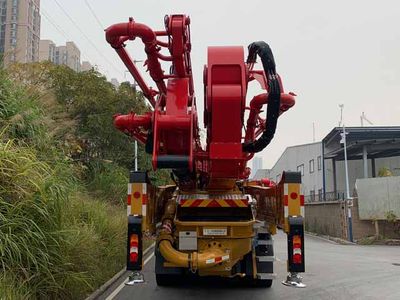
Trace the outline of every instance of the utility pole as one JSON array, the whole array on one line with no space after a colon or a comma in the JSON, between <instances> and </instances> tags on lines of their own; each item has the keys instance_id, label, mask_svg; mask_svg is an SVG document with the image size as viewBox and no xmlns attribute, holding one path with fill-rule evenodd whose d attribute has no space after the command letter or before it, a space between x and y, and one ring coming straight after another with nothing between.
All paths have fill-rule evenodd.
<instances>
[{"instance_id":1,"label":"utility pole","mask_svg":"<svg viewBox=\"0 0 400 300\"><path fill-rule=\"evenodd\" d=\"M349 239L352 243L353 241L352 224L352 217L351 208L352 204L351 202L352 198L350 197L349 180L348 171L347 150L346 136L347 134L345 129L345 125L343 121L343 116L344 104L340 104L339 106L341 110L341 114L342 132L341 136L342 136L340 143L343 143L344 149L345 170L346 192L346 198L348 214L348 225Z\"/></svg>"},{"instance_id":2,"label":"utility pole","mask_svg":"<svg viewBox=\"0 0 400 300\"><path fill-rule=\"evenodd\" d=\"M340 110L341 108L340 119L338 127L341 127L342 126L343 116L343 110L344 104L339 104Z\"/></svg>"},{"instance_id":3,"label":"utility pole","mask_svg":"<svg viewBox=\"0 0 400 300\"><path fill-rule=\"evenodd\" d=\"M137 140L135 140L135 171L138 171L138 151ZM133 85L133 87L136 94L136 88L137 84L135 79ZM143 62L143 60L133 60L133 61L136 66L136 63L141 62Z\"/></svg>"},{"instance_id":4,"label":"utility pole","mask_svg":"<svg viewBox=\"0 0 400 300\"><path fill-rule=\"evenodd\" d=\"M137 171L138 171L138 149L137 140L135 140L134 143L134 170ZM133 88L136 93L136 88L137 84L135 79L134 78L133 84ZM143 60L133 60L133 62L136 66L136 63L141 62L143 62ZM126 81L126 73L130 71L126 70L124 72L124 77Z\"/></svg>"},{"instance_id":5,"label":"utility pole","mask_svg":"<svg viewBox=\"0 0 400 300\"><path fill-rule=\"evenodd\" d=\"M313 142L315 142L315 123L314 122L312 123L313 127Z\"/></svg>"}]
</instances>

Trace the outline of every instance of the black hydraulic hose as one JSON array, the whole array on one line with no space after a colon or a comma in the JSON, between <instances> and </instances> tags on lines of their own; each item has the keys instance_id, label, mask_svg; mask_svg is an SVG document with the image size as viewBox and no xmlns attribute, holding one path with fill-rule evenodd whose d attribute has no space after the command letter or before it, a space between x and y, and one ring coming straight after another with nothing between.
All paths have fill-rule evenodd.
<instances>
[{"instance_id":1,"label":"black hydraulic hose","mask_svg":"<svg viewBox=\"0 0 400 300\"><path fill-rule=\"evenodd\" d=\"M260 152L270 143L274 136L276 130L277 122L279 116L280 104L280 95L281 93L279 80L276 71L276 67L272 51L268 44L262 41L252 43L248 46L249 52L247 60L247 63L255 63L257 55L260 56L265 74L268 80L268 106L266 116L266 128L259 139L249 143L243 143L242 148L244 152L253 153Z\"/></svg>"}]
</instances>

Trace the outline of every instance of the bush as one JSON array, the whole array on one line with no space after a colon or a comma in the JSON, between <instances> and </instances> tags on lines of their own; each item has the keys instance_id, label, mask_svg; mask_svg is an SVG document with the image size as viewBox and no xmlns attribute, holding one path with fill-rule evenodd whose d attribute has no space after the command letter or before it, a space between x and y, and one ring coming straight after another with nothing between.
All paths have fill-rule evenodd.
<instances>
[{"instance_id":1,"label":"bush","mask_svg":"<svg viewBox=\"0 0 400 300\"><path fill-rule=\"evenodd\" d=\"M27 283L37 297L62 294L64 283L63 279L67 277L69 281L80 281L82 278L81 274L69 272L67 263L62 256L63 238L62 214L65 209L70 183L57 173L60 168L51 168L45 163L38 161L34 151L28 147L18 146L11 141L5 142L0 141L0 218L1 222L0 231L0 265L5 277L10 274L22 282Z\"/></svg>"},{"instance_id":2,"label":"bush","mask_svg":"<svg viewBox=\"0 0 400 300\"><path fill-rule=\"evenodd\" d=\"M103 161L91 158L87 164L74 158L75 153L79 153L79 136L75 131L78 126L66 126L77 123L68 114L56 112L63 111L62 104L52 101L50 93L42 94L41 81L29 82L23 72L16 75L24 84L19 85L11 81L3 70L0 70L0 299L82 299L122 268L125 257L125 237L126 223L125 206L115 205L96 197L107 192L114 197L110 199L115 203L119 202L118 198L126 194L127 171L116 164L102 164L94 169L95 161ZM47 78L48 66L39 69L29 66L26 72L40 73L39 79ZM93 187L93 193L88 193L86 186ZM86 183L82 179L90 179ZM45 97L47 102L43 103Z\"/></svg>"},{"instance_id":3,"label":"bush","mask_svg":"<svg viewBox=\"0 0 400 300\"><path fill-rule=\"evenodd\" d=\"M95 161L89 164L88 183L88 188L91 193L96 197L115 204L125 205L125 201L127 192L128 174L128 170L119 166L114 163L110 162Z\"/></svg>"},{"instance_id":4,"label":"bush","mask_svg":"<svg viewBox=\"0 0 400 300\"><path fill-rule=\"evenodd\" d=\"M0 274L0 299L17 296L19 292L25 298L60 298L79 299L107 280L123 266L124 258L126 217L124 209L93 198L76 190L76 184L68 179L62 165L57 168L51 168L46 164L37 160L33 150L27 147L18 146L10 141L6 143L0 141L0 180L1 184L0 197L0 266L2 270Z\"/></svg>"},{"instance_id":5,"label":"bush","mask_svg":"<svg viewBox=\"0 0 400 300\"><path fill-rule=\"evenodd\" d=\"M37 104L37 95L32 95L32 97L28 97L25 90L19 86L15 86L8 78L3 70L0 69L0 127L3 128L2 133L3 137L13 138L29 143L40 143L43 138L43 125L41 120L43 116L41 109Z\"/></svg>"}]
</instances>

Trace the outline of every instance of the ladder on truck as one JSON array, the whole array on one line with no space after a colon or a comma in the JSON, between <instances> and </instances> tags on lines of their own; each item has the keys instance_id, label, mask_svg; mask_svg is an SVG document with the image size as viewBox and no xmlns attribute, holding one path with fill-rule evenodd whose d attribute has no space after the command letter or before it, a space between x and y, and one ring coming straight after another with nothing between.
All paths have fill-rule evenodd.
<instances>
[{"instance_id":1,"label":"ladder on truck","mask_svg":"<svg viewBox=\"0 0 400 300\"><path fill-rule=\"evenodd\" d=\"M246 193L251 194L257 201L256 217L258 221L263 221L268 232L273 235L277 233L278 226L287 234L287 268L288 274L286 280L282 282L284 285L297 287L301 288L305 286L299 273L305 272L304 231L304 218L305 214L304 205L304 196L301 192L301 172L283 172L279 183L268 186L261 186L259 182L251 181L244 187Z\"/></svg>"}]
</instances>

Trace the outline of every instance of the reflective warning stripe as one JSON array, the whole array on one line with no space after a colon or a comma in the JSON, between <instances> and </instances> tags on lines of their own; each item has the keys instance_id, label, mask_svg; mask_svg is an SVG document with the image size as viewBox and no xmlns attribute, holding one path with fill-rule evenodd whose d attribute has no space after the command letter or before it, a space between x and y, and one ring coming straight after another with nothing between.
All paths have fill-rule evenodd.
<instances>
[{"instance_id":1,"label":"reflective warning stripe","mask_svg":"<svg viewBox=\"0 0 400 300\"><path fill-rule=\"evenodd\" d=\"M305 213L304 202L304 195L300 195L300 213L302 217L305 217Z\"/></svg>"},{"instance_id":2,"label":"reflective warning stripe","mask_svg":"<svg viewBox=\"0 0 400 300\"><path fill-rule=\"evenodd\" d=\"M236 200L230 199L181 199L179 200L179 204L183 207L247 207L248 205L248 199L242 199L244 198Z\"/></svg>"},{"instance_id":3,"label":"reflective warning stripe","mask_svg":"<svg viewBox=\"0 0 400 300\"><path fill-rule=\"evenodd\" d=\"M285 230L287 231L289 230L288 219L289 216L300 216L304 217L305 213L304 206L304 195L302 195L300 189L302 184L294 183L285 183L283 187L284 195L283 194L284 210Z\"/></svg>"},{"instance_id":4,"label":"reflective warning stripe","mask_svg":"<svg viewBox=\"0 0 400 300\"><path fill-rule=\"evenodd\" d=\"M289 191L288 193L288 185L286 182L284 185L284 195L288 195Z\"/></svg>"},{"instance_id":5,"label":"reflective warning stripe","mask_svg":"<svg viewBox=\"0 0 400 300\"><path fill-rule=\"evenodd\" d=\"M147 184L145 183L130 183L128 184L127 207L127 215L139 215L146 216L147 204L148 199L147 190Z\"/></svg>"},{"instance_id":6,"label":"reflective warning stripe","mask_svg":"<svg viewBox=\"0 0 400 300\"><path fill-rule=\"evenodd\" d=\"M146 216L146 212L147 200L148 199L147 196L147 185L148 184L144 183L141 185L143 186L142 189L142 215L145 216Z\"/></svg>"},{"instance_id":7,"label":"reflective warning stripe","mask_svg":"<svg viewBox=\"0 0 400 300\"><path fill-rule=\"evenodd\" d=\"M128 183L127 194L127 214L128 216L131 215L131 206L132 188L131 183Z\"/></svg>"},{"instance_id":8,"label":"reflective warning stripe","mask_svg":"<svg viewBox=\"0 0 400 300\"><path fill-rule=\"evenodd\" d=\"M293 216L297 216L301 214L300 210L301 206L300 184L292 183L287 183L289 184L285 184L285 193L284 195L285 199L285 203L288 207L288 215Z\"/></svg>"},{"instance_id":9,"label":"reflective warning stripe","mask_svg":"<svg viewBox=\"0 0 400 300\"><path fill-rule=\"evenodd\" d=\"M284 217L287 218L289 214L288 203L288 196L286 193L284 196Z\"/></svg>"},{"instance_id":10,"label":"reflective warning stripe","mask_svg":"<svg viewBox=\"0 0 400 300\"><path fill-rule=\"evenodd\" d=\"M212 194L181 194L177 196L177 199L178 201L182 199L230 199L235 200L246 199L250 196L249 195L237 194L224 194L220 195Z\"/></svg>"},{"instance_id":11,"label":"reflective warning stripe","mask_svg":"<svg viewBox=\"0 0 400 300\"><path fill-rule=\"evenodd\" d=\"M229 260L229 255L223 255L225 256L221 256L213 258L206 260L206 264L211 264L223 262Z\"/></svg>"}]
</instances>

